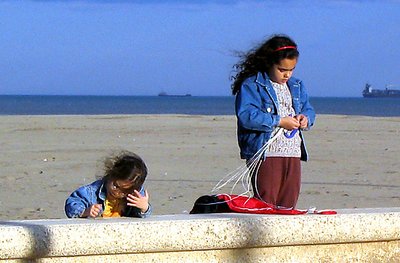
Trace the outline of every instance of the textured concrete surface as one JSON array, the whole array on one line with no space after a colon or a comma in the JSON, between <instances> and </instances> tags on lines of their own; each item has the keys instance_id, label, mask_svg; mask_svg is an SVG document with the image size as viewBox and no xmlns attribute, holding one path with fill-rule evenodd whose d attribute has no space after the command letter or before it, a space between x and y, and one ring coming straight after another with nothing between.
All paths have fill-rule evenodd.
<instances>
[{"instance_id":1,"label":"textured concrete surface","mask_svg":"<svg viewBox=\"0 0 400 263\"><path fill-rule=\"evenodd\" d=\"M374 262L378 263L387 262L399 263L399 242L395 241L389 242L381 242L325 245L301 246L290 246L259 248L227 249L221 250L187 251L156 253L114 254L116 255L92 255L63 258L61 257L43 258L33 262L53 263L92 262L221 262L225 263L230 262L257 262L261 263L268 262L363 262ZM27 262L20 260L10 260L9 262Z\"/></svg>"},{"instance_id":2,"label":"textured concrete surface","mask_svg":"<svg viewBox=\"0 0 400 263\"><path fill-rule=\"evenodd\" d=\"M302 215L294 216L233 214L175 215L155 216L147 219L122 218L118 219L79 219L0 221L0 260L36 259L41 261L78 262L108 261L112 262L137 260L151 262L167 261L212 262L262 262L266 260L284 262L306 262L309 258L317 259L321 262L330 262L334 259L343 259L343 261L374 262L395 262L400 256L400 208L364 209L339 210L337 215Z\"/></svg>"}]
</instances>

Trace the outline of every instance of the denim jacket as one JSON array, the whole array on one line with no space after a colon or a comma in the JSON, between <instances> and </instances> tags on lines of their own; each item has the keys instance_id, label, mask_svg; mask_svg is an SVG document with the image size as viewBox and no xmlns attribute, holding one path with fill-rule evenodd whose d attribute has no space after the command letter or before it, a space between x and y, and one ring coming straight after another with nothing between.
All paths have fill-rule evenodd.
<instances>
[{"instance_id":1,"label":"denim jacket","mask_svg":"<svg viewBox=\"0 0 400 263\"><path fill-rule=\"evenodd\" d=\"M270 138L272 132L278 125L280 121L280 117L278 114L278 109L279 105L276 94L266 73L259 73L256 75L245 79L240 90L236 96L235 107L237 119L237 130L238 142L240 149L240 154L242 159L250 159ZM303 83L299 80L294 78L290 78L287 83L292 97L292 105L296 115L303 114L308 118L308 129L314 124L315 118L315 112L309 101L309 98ZM300 132L301 142L301 160L305 161L309 160L301 129Z\"/></svg>"},{"instance_id":2,"label":"denim jacket","mask_svg":"<svg viewBox=\"0 0 400 263\"><path fill-rule=\"evenodd\" d=\"M94 204L102 204L102 208L104 211L104 205L106 197L106 188L103 179L96 181L92 183L81 187L74 191L67 199L65 203L65 212L68 218L73 218L80 217L85 210L87 208ZM149 216L152 212L152 208L149 203L149 208L145 213L141 213L140 209L136 207L127 206L121 215L128 217L135 217L144 218ZM144 195L144 190L143 185L140 190L140 194Z\"/></svg>"}]
</instances>

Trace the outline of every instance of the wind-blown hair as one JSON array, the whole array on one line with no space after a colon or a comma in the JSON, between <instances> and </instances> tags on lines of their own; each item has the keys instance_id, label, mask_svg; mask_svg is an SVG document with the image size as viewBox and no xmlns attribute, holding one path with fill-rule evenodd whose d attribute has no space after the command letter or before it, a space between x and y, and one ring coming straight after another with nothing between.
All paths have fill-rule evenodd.
<instances>
[{"instance_id":1,"label":"wind-blown hair","mask_svg":"<svg viewBox=\"0 0 400 263\"><path fill-rule=\"evenodd\" d=\"M278 64L284 59L293 59L298 58L299 54L296 43L286 35L273 35L262 44L246 53L238 53L239 61L234 67L235 75L230 78L234 81L231 86L233 95L236 95L239 91L244 80L249 77L255 75L259 72L266 73L268 74L269 70L273 65ZM281 50L278 49L284 47L294 47L292 48L285 48Z\"/></svg>"},{"instance_id":2,"label":"wind-blown hair","mask_svg":"<svg viewBox=\"0 0 400 263\"><path fill-rule=\"evenodd\" d=\"M128 151L123 151L118 154L114 156L107 158L104 162L104 180L127 180L133 183L135 189L139 190L144 182L147 175L147 169L146 165L142 159L136 154Z\"/></svg>"}]
</instances>

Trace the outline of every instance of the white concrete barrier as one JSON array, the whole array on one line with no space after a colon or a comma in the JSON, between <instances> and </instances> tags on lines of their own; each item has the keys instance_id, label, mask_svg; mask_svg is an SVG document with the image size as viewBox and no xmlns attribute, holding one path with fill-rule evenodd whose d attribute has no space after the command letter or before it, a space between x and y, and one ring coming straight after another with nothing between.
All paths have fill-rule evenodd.
<instances>
[{"instance_id":1,"label":"white concrete barrier","mask_svg":"<svg viewBox=\"0 0 400 263\"><path fill-rule=\"evenodd\" d=\"M268 215L230 214L180 215L153 216L147 219L122 218L116 219L67 219L45 220L0 221L0 261L17 262L196 262L400 262L400 208L375 208L373 209L355 209L337 210L338 215Z\"/></svg>"}]
</instances>

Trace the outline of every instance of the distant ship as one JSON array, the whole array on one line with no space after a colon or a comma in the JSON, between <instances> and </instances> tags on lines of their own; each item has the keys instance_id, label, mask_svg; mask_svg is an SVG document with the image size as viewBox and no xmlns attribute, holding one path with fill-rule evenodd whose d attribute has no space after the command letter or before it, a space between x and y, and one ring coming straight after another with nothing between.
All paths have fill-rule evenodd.
<instances>
[{"instance_id":1,"label":"distant ship","mask_svg":"<svg viewBox=\"0 0 400 263\"><path fill-rule=\"evenodd\" d=\"M363 97L366 98L400 98L400 90L396 89L389 89L389 87L392 87L396 85L387 85L385 89L381 90L382 89L373 89L371 85L367 83L362 93Z\"/></svg>"},{"instance_id":2,"label":"distant ship","mask_svg":"<svg viewBox=\"0 0 400 263\"><path fill-rule=\"evenodd\" d=\"M163 91L159 93L158 96L162 96L177 97L189 97L193 95L189 94L167 94L167 93Z\"/></svg>"}]
</instances>

